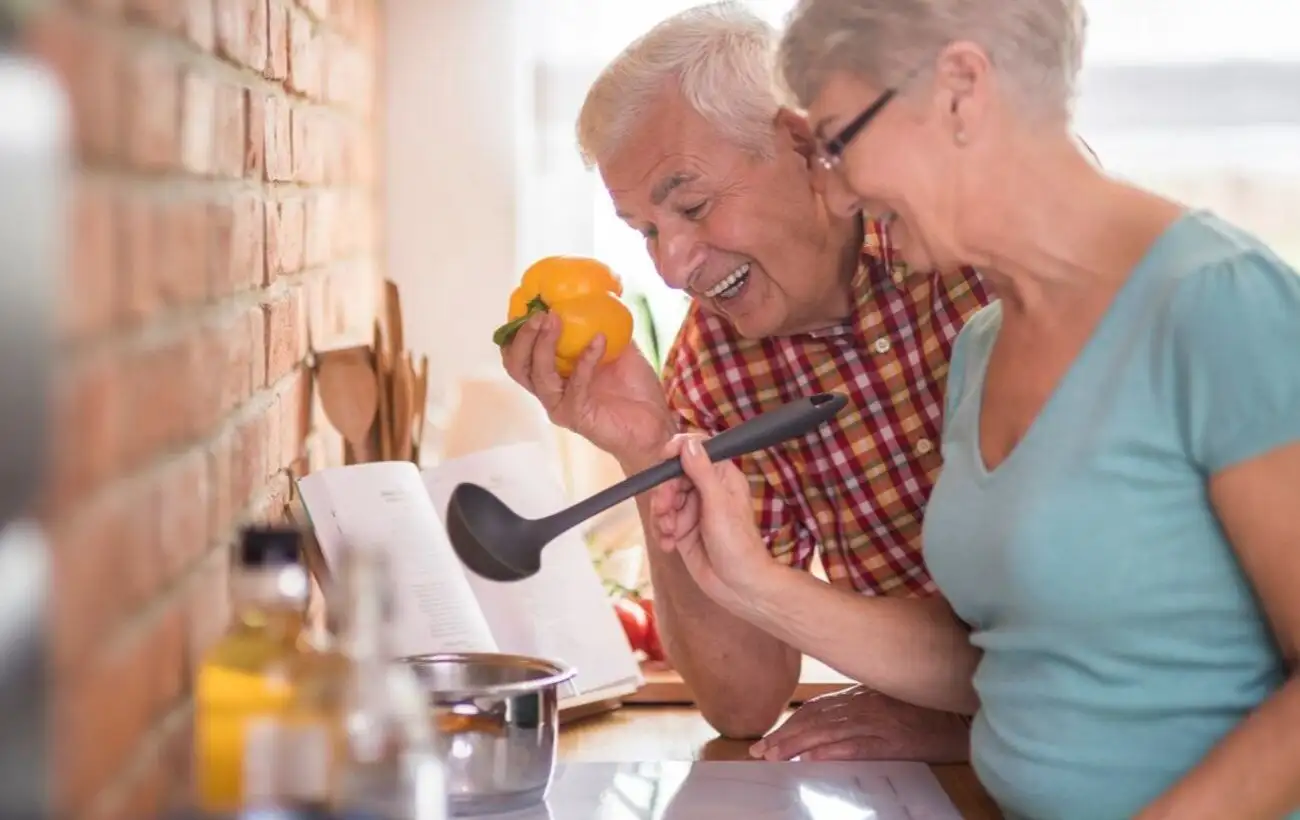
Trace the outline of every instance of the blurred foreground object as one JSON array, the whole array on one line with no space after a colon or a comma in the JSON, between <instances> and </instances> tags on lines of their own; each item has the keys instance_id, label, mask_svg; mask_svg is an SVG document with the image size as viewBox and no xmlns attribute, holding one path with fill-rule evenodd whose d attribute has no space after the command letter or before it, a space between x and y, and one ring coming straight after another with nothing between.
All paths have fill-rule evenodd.
<instances>
[{"instance_id":1,"label":"blurred foreground object","mask_svg":"<svg viewBox=\"0 0 1300 820\"><path fill-rule=\"evenodd\" d=\"M21 820L50 817L46 692L48 551L41 528L26 518L45 473L46 422L51 365L52 305L55 284L61 274L65 234L63 226L69 169L69 126L66 99L50 73L16 52L20 25L37 4L0 0L0 180L0 359L0 789L0 817Z\"/></svg>"}]
</instances>

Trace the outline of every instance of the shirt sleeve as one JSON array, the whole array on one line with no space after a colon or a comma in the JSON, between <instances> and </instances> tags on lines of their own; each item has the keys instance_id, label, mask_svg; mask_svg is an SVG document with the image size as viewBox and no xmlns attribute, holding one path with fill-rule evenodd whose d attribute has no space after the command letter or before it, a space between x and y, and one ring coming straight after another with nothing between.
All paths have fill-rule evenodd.
<instances>
[{"instance_id":1,"label":"shirt sleeve","mask_svg":"<svg viewBox=\"0 0 1300 820\"><path fill-rule=\"evenodd\" d=\"M789 482L782 474L779 461L768 453L760 452L735 458L734 462L748 479L756 522L769 552L781 564L808 570L815 550L812 534L799 518L797 508L786 499ZM669 391L670 409L674 412L678 428L683 432L697 431L713 436L727 428L717 420L717 416L687 403L682 391Z\"/></svg>"},{"instance_id":2,"label":"shirt sleeve","mask_svg":"<svg viewBox=\"0 0 1300 820\"><path fill-rule=\"evenodd\" d=\"M1182 280L1174 298L1172 324L1174 368L1178 384L1180 422L1192 459L1209 475L1300 439L1300 274L1271 254L1263 250L1243 252Z\"/></svg>"}]
</instances>

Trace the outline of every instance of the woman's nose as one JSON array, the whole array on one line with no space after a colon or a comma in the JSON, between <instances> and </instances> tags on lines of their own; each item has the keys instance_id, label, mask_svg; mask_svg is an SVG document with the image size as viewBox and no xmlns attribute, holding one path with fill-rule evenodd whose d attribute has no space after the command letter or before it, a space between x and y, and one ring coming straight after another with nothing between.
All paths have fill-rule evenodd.
<instances>
[{"instance_id":1,"label":"woman's nose","mask_svg":"<svg viewBox=\"0 0 1300 820\"><path fill-rule=\"evenodd\" d=\"M862 210L862 200L849 187L841 175L835 172L825 172L824 175L823 193L828 209L832 214L844 218L853 216Z\"/></svg>"}]
</instances>

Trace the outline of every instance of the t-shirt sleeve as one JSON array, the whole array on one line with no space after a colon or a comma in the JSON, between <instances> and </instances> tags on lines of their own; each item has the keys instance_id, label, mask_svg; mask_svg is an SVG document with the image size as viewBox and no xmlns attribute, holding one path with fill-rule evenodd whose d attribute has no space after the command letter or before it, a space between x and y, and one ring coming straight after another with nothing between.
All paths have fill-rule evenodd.
<instances>
[{"instance_id":1,"label":"t-shirt sleeve","mask_svg":"<svg viewBox=\"0 0 1300 820\"><path fill-rule=\"evenodd\" d=\"M1243 252L1182 280L1173 303L1173 341L1174 371L1178 380L1182 429L1193 460L1209 475L1292 442L1300 442L1300 274L1268 252Z\"/></svg>"}]
</instances>

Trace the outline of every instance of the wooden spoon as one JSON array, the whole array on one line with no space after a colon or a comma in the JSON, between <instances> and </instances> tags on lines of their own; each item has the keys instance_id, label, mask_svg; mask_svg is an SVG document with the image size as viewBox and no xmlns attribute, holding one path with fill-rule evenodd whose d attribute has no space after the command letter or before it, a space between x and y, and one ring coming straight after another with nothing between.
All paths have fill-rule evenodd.
<instances>
[{"instance_id":1,"label":"wooden spoon","mask_svg":"<svg viewBox=\"0 0 1300 820\"><path fill-rule=\"evenodd\" d=\"M374 327L374 353L376 361L376 379L379 398L379 416L377 450L380 460L392 460L391 365L383 334L380 320L376 319Z\"/></svg>"},{"instance_id":2,"label":"wooden spoon","mask_svg":"<svg viewBox=\"0 0 1300 820\"><path fill-rule=\"evenodd\" d=\"M323 409L331 424L340 432L355 454L358 461L365 461L369 453L370 432L378 410L378 396L374 374L369 358L369 350L365 346L317 353L317 377Z\"/></svg>"},{"instance_id":3,"label":"wooden spoon","mask_svg":"<svg viewBox=\"0 0 1300 820\"><path fill-rule=\"evenodd\" d=\"M427 355L421 355L420 365L416 380L414 399L415 404L413 409L415 415L412 438L412 460L419 465L427 415L429 376L429 360Z\"/></svg>"},{"instance_id":4,"label":"wooden spoon","mask_svg":"<svg viewBox=\"0 0 1300 820\"><path fill-rule=\"evenodd\" d=\"M394 362L393 379L393 412L394 426L393 430L394 460L410 460L412 440L414 380L409 357L402 355Z\"/></svg>"}]
</instances>

